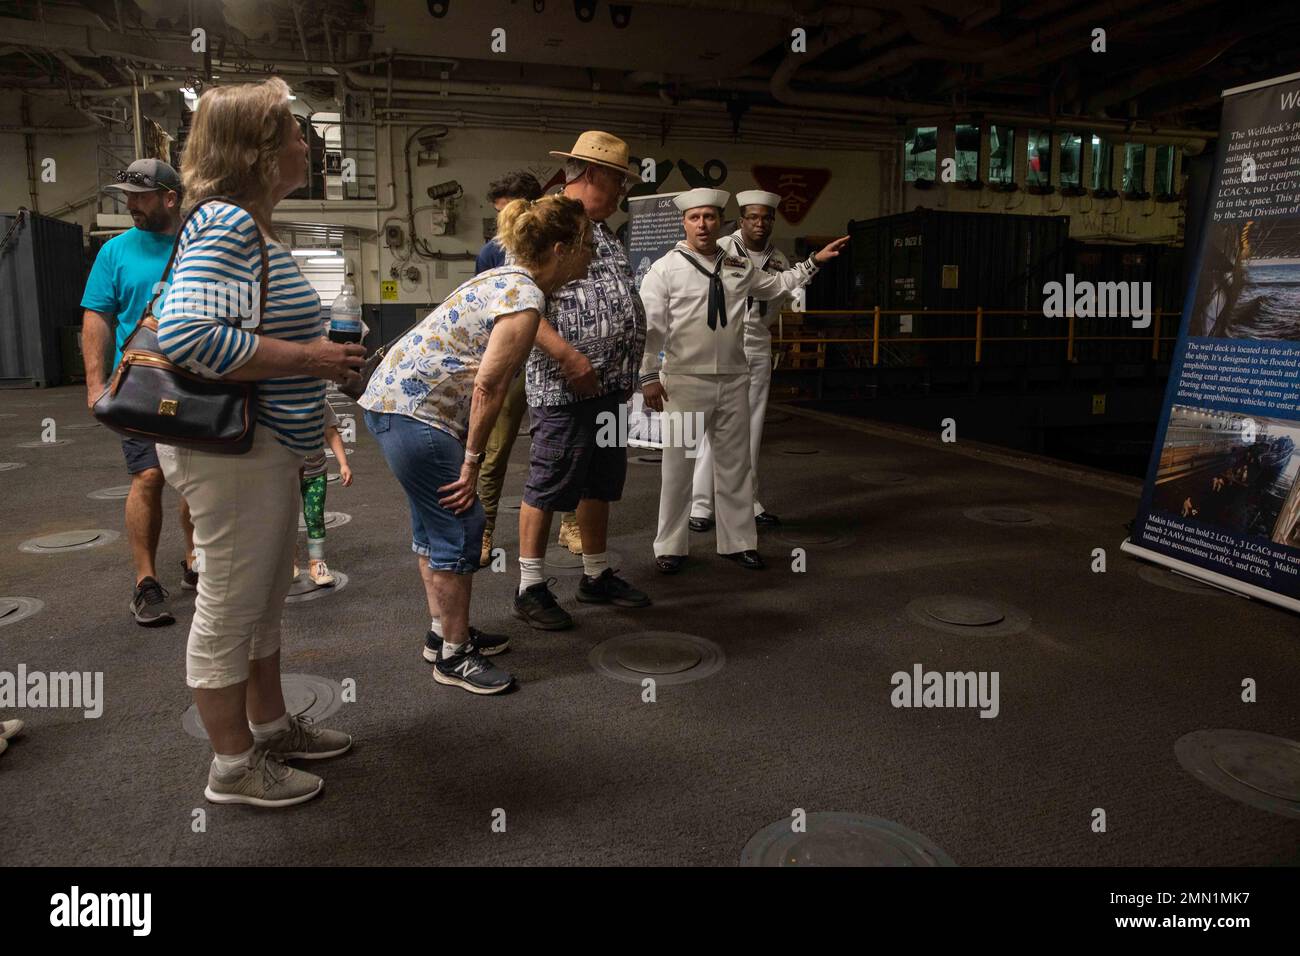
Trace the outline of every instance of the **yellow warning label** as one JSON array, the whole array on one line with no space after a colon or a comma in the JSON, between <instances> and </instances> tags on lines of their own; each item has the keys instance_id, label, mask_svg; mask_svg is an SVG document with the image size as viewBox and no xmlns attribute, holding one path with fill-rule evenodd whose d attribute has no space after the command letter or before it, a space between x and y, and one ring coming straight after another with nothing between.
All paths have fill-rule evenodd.
<instances>
[{"instance_id":1,"label":"yellow warning label","mask_svg":"<svg viewBox=\"0 0 1300 956\"><path fill-rule=\"evenodd\" d=\"M387 302L393 302L398 301L399 295L398 282L395 280L384 280L380 282L381 290L381 300Z\"/></svg>"}]
</instances>

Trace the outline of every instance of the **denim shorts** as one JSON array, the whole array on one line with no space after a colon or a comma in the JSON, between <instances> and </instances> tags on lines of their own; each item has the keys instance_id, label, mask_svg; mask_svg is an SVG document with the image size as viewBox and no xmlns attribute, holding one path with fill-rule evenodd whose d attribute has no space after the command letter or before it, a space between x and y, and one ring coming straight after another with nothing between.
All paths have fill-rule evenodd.
<instances>
[{"instance_id":1,"label":"denim shorts","mask_svg":"<svg viewBox=\"0 0 1300 956\"><path fill-rule=\"evenodd\" d=\"M477 498L471 508L458 515L443 507L439 500L443 495L437 489L458 480L464 458L464 446L448 433L404 415L365 410L364 419L368 430L374 435L389 466L407 494L411 514L413 551L427 558L430 569L470 575L478 570L486 516Z\"/></svg>"},{"instance_id":2,"label":"denim shorts","mask_svg":"<svg viewBox=\"0 0 1300 956\"><path fill-rule=\"evenodd\" d=\"M626 399L620 392L557 406L530 407L530 471L525 484L523 500L533 507L549 512L574 510L582 498L611 502L620 500L627 473L627 448L620 444L602 445L598 440L603 424L600 416L607 413L619 421L619 407Z\"/></svg>"}]
</instances>

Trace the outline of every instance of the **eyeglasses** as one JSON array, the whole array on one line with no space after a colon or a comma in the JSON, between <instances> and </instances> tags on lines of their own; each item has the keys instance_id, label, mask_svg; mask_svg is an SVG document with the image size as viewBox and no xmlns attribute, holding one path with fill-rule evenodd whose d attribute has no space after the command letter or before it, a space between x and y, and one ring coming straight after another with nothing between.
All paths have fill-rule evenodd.
<instances>
[{"instance_id":1,"label":"eyeglasses","mask_svg":"<svg viewBox=\"0 0 1300 956\"><path fill-rule=\"evenodd\" d=\"M774 216L770 214L760 214L756 215L746 215L742 217L743 221L754 223L769 222L769 223L774 221Z\"/></svg>"}]
</instances>

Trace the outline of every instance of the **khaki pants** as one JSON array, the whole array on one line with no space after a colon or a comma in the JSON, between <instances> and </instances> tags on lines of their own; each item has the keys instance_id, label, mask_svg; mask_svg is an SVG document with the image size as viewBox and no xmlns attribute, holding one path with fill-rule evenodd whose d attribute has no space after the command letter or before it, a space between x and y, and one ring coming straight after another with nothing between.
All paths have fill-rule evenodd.
<instances>
[{"instance_id":1,"label":"khaki pants","mask_svg":"<svg viewBox=\"0 0 1300 956\"><path fill-rule=\"evenodd\" d=\"M512 382L487 443L480 472L477 489L486 517L485 535L492 535L512 448L527 410L523 371Z\"/></svg>"},{"instance_id":2,"label":"khaki pants","mask_svg":"<svg viewBox=\"0 0 1300 956\"><path fill-rule=\"evenodd\" d=\"M268 657L280 648L280 625L284 602L291 584L300 502L298 473L304 459L281 444L270 429L258 425L252 449L245 455L220 455L159 444L156 449L166 481L188 501L195 529L194 538L200 579L187 649L187 684L193 688L218 689L247 681L250 660Z\"/></svg>"}]
</instances>

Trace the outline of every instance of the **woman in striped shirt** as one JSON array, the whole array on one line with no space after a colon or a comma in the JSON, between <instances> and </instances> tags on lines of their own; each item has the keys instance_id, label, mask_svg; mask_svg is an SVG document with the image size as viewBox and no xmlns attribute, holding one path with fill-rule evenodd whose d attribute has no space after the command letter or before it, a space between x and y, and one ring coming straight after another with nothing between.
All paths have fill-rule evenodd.
<instances>
[{"instance_id":1,"label":"woman in striped shirt","mask_svg":"<svg viewBox=\"0 0 1300 956\"><path fill-rule=\"evenodd\" d=\"M290 583L299 509L298 472L304 457L321 449L325 380L354 381L365 351L361 346L333 344L324 336L319 299L286 250L277 243L272 222L273 206L306 181L308 147L289 108L289 88L275 77L263 83L214 87L201 97L183 159L183 185L191 205L216 195L232 199L203 204L182 230L171 284L159 313L159 344L171 360L204 377L257 383L257 425L252 449L245 455L225 455L158 445L164 477L191 503L200 580L187 650L187 681L215 752L205 794L210 801L276 807L305 802L321 792L321 778L287 766L286 759L338 756L351 746L349 735L312 726L287 714L280 683L280 618ZM265 282L266 308L258 314L259 288ZM267 267L264 275L261 248L267 246Z\"/></svg>"}]
</instances>

